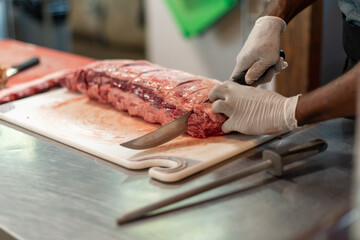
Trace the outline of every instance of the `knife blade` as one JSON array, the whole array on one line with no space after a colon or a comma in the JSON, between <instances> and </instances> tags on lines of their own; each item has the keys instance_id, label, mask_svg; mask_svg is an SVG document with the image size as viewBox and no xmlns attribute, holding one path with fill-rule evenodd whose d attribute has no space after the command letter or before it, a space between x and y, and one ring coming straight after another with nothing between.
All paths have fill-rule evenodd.
<instances>
[{"instance_id":1,"label":"knife blade","mask_svg":"<svg viewBox=\"0 0 360 240\"><path fill-rule=\"evenodd\" d=\"M264 150L262 156L262 161L251 166L207 184L194 188L182 193L172 196L130 212L116 219L118 224L124 224L141 218L148 217L150 212L164 207L177 202L204 192L248 176L265 170L275 176L282 176L284 172L284 166L319 153L325 151L327 147L327 143L321 139L316 139L291 148L281 153L269 150Z\"/></svg>"},{"instance_id":2,"label":"knife blade","mask_svg":"<svg viewBox=\"0 0 360 240\"><path fill-rule=\"evenodd\" d=\"M158 146L167 142L183 134L187 131L188 126L187 125L187 121L189 117L193 112L193 109L183 115L169 123L165 125L154 131L142 136L124 143L121 143L120 145L127 148L138 150L146 149ZM233 78L233 81L238 83L242 85L248 85L245 80L245 76L247 72L247 69L241 73L235 78ZM285 58L285 54L283 50L280 50L280 57ZM210 101L208 99L203 102ZM262 75L266 74L267 70L266 72Z\"/></svg>"},{"instance_id":3,"label":"knife blade","mask_svg":"<svg viewBox=\"0 0 360 240\"><path fill-rule=\"evenodd\" d=\"M167 124L154 131L140 137L124 143L120 144L121 146L129 148L138 150L151 148L162 144L167 142L186 132L188 127L187 122L189 116L193 113L193 109L183 115Z\"/></svg>"}]
</instances>

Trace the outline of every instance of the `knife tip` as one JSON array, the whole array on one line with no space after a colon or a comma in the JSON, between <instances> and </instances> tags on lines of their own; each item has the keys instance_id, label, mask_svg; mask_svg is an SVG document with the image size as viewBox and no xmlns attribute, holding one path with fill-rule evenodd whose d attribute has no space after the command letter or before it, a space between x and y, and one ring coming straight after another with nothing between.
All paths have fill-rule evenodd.
<instances>
[{"instance_id":1,"label":"knife tip","mask_svg":"<svg viewBox=\"0 0 360 240\"><path fill-rule=\"evenodd\" d=\"M145 149L144 147L132 144L131 142L124 142L126 143L121 143L120 146L127 148L136 150L140 150Z\"/></svg>"}]
</instances>

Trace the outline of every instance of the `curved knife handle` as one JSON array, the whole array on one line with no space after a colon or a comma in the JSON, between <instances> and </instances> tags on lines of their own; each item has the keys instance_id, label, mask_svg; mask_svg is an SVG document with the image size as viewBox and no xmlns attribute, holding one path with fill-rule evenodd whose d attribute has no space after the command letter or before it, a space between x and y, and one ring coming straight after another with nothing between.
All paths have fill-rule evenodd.
<instances>
[{"instance_id":1,"label":"curved knife handle","mask_svg":"<svg viewBox=\"0 0 360 240\"><path fill-rule=\"evenodd\" d=\"M284 166L294 162L311 156L324 151L327 147L327 143L324 140L318 139L294 147L289 149L285 152L280 154L270 150L264 150L262 156L264 160L271 160L273 167L267 170L272 174L276 176L280 176L283 174L283 170Z\"/></svg>"},{"instance_id":2,"label":"curved knife handle","mask_svg":"<svg viewBox=\"0 0 360 240\"><path fill-rule=\"evenodd\" d=\"M16 68L18 72L23 71L29 68L38 64L39 64L40 61L38 57L33 57L35 58L32 58L20 64L14 65L13 64L12 68Z\"/></svg>"}]
</instances>

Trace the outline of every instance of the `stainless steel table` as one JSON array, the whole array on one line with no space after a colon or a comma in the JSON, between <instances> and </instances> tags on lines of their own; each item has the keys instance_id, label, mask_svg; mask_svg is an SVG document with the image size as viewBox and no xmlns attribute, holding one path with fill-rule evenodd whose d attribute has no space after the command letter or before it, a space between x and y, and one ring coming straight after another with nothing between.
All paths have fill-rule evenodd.
<instances>
[{"instance_id":1,"label":"stainless steel table","mask_svg":"<svg viewBox=\"0 0 360 240\"><path fill-rule=\"evenodd\" d=\"M46 239L226 239L291 239L307 232L319 223L330 216L338 214L349 206L351 195L352 163L352 151L354 136L354 121L346 119L338 119L310 126L269 142L180 182L172 184L165 184L149 178L146 170L134 171L123 168L4 122L0 122L0 239L11 239L11 235L18 238L39 240ZM286 146L297 144L320 137L327 141L329 146L325 152L295 164L283 178L276 178L265 172L254 175L176 204L165 209L165 213L121 226L116 226L116 218L131 210L208 182L258 161L264 148L280 149Z\"/></svg>"}]
</instances>

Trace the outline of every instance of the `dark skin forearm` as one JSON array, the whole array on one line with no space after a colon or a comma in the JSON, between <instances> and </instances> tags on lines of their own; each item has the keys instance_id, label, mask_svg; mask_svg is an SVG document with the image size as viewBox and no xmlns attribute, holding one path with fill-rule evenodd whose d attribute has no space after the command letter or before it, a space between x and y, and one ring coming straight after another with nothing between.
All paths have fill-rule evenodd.
<instances>
[{"instance_id":1,"label":"dark skin forearm","mask_svg":"<svg viewBox=\"0 0 360 240\"><path fill-rule=\"evenodd\" d=\"M300 12L308 6L315 2L317 0L271 0L264 11L261 15L262 16L276 16L281 18L287 23L289 23L292 18L293 18Z\"/></svg>"},{"instance_id":2,"label":"dark skin forearm","mask_svg":"<svg viewBox=\"0 0 360 240\"><path fill-rule=\"evenodd\" d=\"M343 117L355 115L356 109L356 98L357 90L360 80L360 62L352 70L330 83L309 93L303 95L299 99L295 115L299 126L331 119L339 117ZM276 16L282 18L287 23L304 9L315 2L317 0L271 0L261 16Z\"/></svg>"},{"instance_id":3,"label":"dark skin forearm","mask_svg":"<svg viewBox=\"0 0 360 240\"><path fill-rule=\"evenodd\" d=\"M299 97L298 103L296 108L295 117L297 120L299 126L303 125L327 120L335 118L355 115L356 111L356 102L357 88L360 87L360 62L352 70L330 83L316 90ZM271 0L261 16L274 16L279 17L288 23L300 12L307 7L315 2L317 0Z\"/></svg>"},{"instance_id":4,"label":"dark skin forearm","mask_svg":"<svg viewBox=\"0 0 360 240\"><path fill-rule=\"evenodd\" d=\"M355 115L356 109L356 96L360 81L360 62L351 70L345 74L328 84L309 93L305 94L299 98L298 104L296 110L295 117L298 121L298 125L301 126L306 124L318 122L335 118Z\"/></svg>"}]
</instances>

